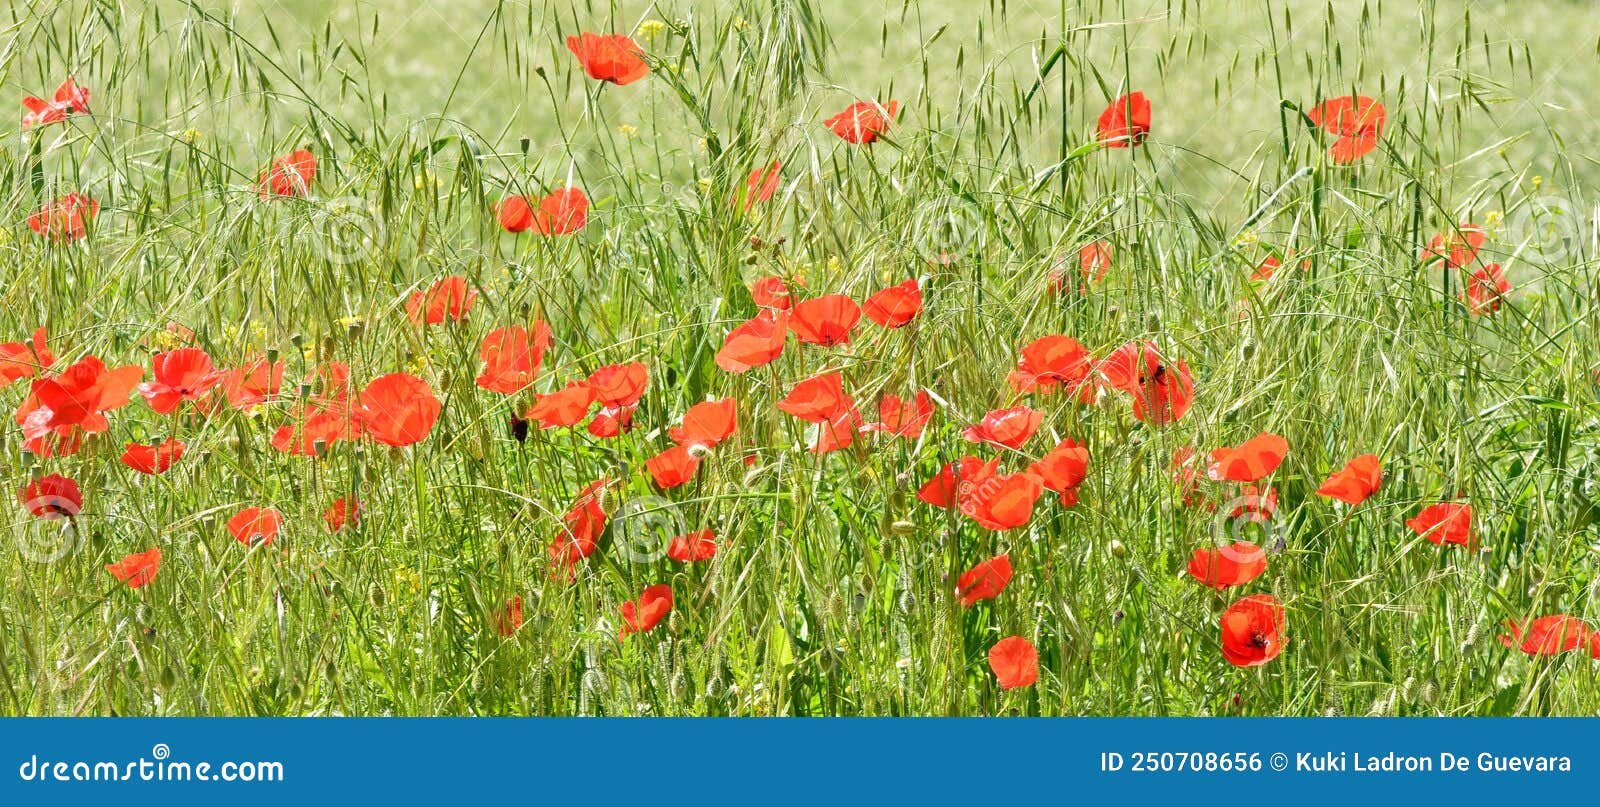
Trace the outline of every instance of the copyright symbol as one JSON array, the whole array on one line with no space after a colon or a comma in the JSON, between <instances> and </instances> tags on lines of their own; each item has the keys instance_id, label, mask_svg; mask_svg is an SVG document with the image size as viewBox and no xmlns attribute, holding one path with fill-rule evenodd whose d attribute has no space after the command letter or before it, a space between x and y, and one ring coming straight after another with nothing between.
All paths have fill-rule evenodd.
<instances>
[{"instance_id":1,"label":"copyright symbol","mask_svg":"<svg viewBox=\"0 0 1600 807\"><path fill-rule=\"evenodd\" d=\"M1285 753L1279 752L1271 755L1269 763L1273 770L1280 772L1286 770L1288 763L1288 759Z\"/></svg>"}]
</instances>

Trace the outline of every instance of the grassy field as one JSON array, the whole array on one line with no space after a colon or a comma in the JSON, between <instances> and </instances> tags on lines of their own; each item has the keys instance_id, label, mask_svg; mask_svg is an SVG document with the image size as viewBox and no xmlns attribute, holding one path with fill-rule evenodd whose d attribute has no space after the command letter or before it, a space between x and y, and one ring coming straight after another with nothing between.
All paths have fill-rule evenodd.
<instances>
[{"instance_id":1,"label":"grassy field","mask_svg":"<svg viewBox=\"0 0 1600 807\"><path fill-rule=\"evenodd\" d=\"M0 711L8 714L933 715L1574 715L1600 712L1599 656L1600 340L1590 88L1600 81L1599 31L1582 3L1243 2L909 3L900 8L805 0L720 3L398 4L25 1L0 14L0 98L44 97L70 75L91 91L87 108L42 125L0 124L0 401L7 409L0 477L15 495L0 543ZM772 363L730 372L729 331L761 318L763 279L781 278L796 304L916 282L923 307L901 328L862 318L845 344L809 344L801 322ZM1324 99L1373 97L1388 113L1369 153L1342 164L1329 151L1341 135L1306 115ZM563 42L582 31L632 34L650 74L624 86L591 78ZM1093 357L1073 366L1084 395L1014 382L1024 347L1046 336L1071 336ZM501 203L581 188L587 221L567 235L507 231ZM542 366L494 391L483 348L504 327L549 328ZM632 429L604 437L605 402L552 429L521 418L575 381L631 406ZM1131 90L1151 101L1149 135L1131 149L1100 141L1101 110ZM877 143L851 144L823 124L854 101L893 101L899 112ZM1219 590L1188 572L1192 556L1252 542L1266 565ZM249 377L156 372L176 352L198 348L226 371L282 362L282 382L250 399ZM738 431L672 455L685 411L732 398ZM1355 505L1317 493L1348 460L1370 452L1382 462L1382 486ZM885 418L879 401L923 391L936 410L918 437L857 428ZM1022 405L1038 414L1037 432L1009 447L967 438L988 413ZM999 478L964 470L953 509L934 505L924 486L963 457L1000 461ZM1073 506L1045 468L1066 438L1088 450ZM173 439L185 449L164 473L142 474L121 459L128 447ZM73 191L99 203L81 234L41 209ZM1429 506L1469 505L1470 538L1428 528ZM299 148L316 155L310 182L285 169L263 194L262 171ZM1012 636L1037 652L1037 681L1010 685ZM671 538L710 530L715 556L683 563ZM1012 573L993 593L963 574L1004 554ZM447 277L476 296L416 322ZM836 371L859 412L801 385ZM750 176L779 161L772 197L748 203ZM1282 436L1288 451L1221 453L1264 432ZM154 577L108 564L159 548ZM1132 373L1123 346L1148 342L1161 358ZM239 526L248 507L278 512L277 531ZM700 459L683 484L663 485L664 465ZM649 378L642 391L608 377L637 362ZM37 487L54 474L73 481L82 501ZM325 514L339 499L360 507L336 532ZM1230 615L1266 596L1272 604L1248 626ZM82 384L90 355L122 371ZM338 421L312 440L312 413ZM1086 246L1105 271L1079 271Z\"/></svg>"}]
</instances>

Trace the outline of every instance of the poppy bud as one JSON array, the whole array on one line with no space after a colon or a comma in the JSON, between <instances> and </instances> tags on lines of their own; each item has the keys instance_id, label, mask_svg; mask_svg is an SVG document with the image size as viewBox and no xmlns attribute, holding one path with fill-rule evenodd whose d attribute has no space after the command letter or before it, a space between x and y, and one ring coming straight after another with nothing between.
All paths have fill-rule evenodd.
<instances>
[{"instance_id":1,"label":"poppy bud","mask_svg":"<svg viewBox=\"0 0 1600 807\"><path fill-rule=\"evenodd\" d=\"M521 154L525 156L529 153L531 142L531 138L525 136L519 139L519 146ZM543 68L536 68L536 70L542 77L543 73Z\"/></svg>"},{"instance_id":2,"label":"poppy bud","mask_svg":"<svg viewBox=\"0 0 1600 807\"><path fill-rule=\"evenodd\" d=\"M897 535L909 535L916 532L916 524L911 521L903 519L893 521L890 525L890 533Z\"/></svg>"},{"instance_id":3,"label":"poppy bud","mask_svg":"<svg viewBox=\"0 0 1600 807\"><path fill-rule=\"evenodd\" d=\"M519 443L525 442L529 432L529 421L515 413L512 413L509 420L509 430L512 437Z\"/></svg>"},{"instance_id":4,"label":"poppy bud","mask_svg":"<svg viewBox=\"0 0 1600 807\"><path fill-rule=\"evenodd\" d=\"M1126 549L1123 543L1119 540L1113 540L1110 545L1110 551L1113 556L1120 558L1125 557L1126 553Z\"/></svg>"}]
</instances>

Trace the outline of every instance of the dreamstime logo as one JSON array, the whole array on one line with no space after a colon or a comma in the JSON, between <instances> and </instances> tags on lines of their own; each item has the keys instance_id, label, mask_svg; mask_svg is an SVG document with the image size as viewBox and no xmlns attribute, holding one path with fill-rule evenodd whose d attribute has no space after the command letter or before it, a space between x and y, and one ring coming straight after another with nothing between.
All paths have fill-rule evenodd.
<instances>
[{"instance_id":1,"label":"dreamstime logo","mask_svg":"<svg viewBox=\"0 0 1600 807\"><path fill-rule=\"evenodd\" d=\"M1275 553L1284 550L1288 531L1287 519L1279 518L1279 508L1275 496L1266 496L1255 493L1246 493L1232 499L1218 507L1212 529L1213 544L1223 556L1238 561L1249 560L1243 557L1231 557L1236 542L1252 543Z\"/></svg>"},{"instance_id":2,"label":"dreamstime logo","mask_svg":"<svg viewBox=\"0 0 1600 807\"><path fill-rule=\"evenodd\" d=\"M1579 256L1582 245L1582 235L1585 224L1585 211L1577 202L1562 197L1540 196L1529 200L1508 217L1506 222L1509 244L1526 260L1553 263L1570 260Z\"/></svg>"},{"instance_id":3,"label":"dreamstime logo","mask_svg":"<svg viewBox=\"0 0 1600 807\"><path fill-rule=\"evenodd\" d=\"M980 247L985 233L983 215L976 205L958 196L946 196L931 201L919 207L912 223L911 240L920 255L929 262L943 264L960 258L969 250Z\"/></svg>"},{"instance_id":4,"label":"dreamstime logo","mask_svg":"<svg viewBox=\"0 0 1600 807\"><path fill-rule=\"evenodd\" d=\"M318 255L333 264L343 266L369 259L381 249L385 230L382 219L366 200L356 197L341 197L316 203L311 214L310 235L314 248Z\"/></svg>"},{"instance_id":5,"label":"dreamstime logo","mask_svg":"<svg viewBox=\"0 0 1600 807\"><path fill-rule=\"evenodd\" d=\"M686 532L679 507L669 500L654 495L628 499L619 507L613 519L615 542L629 560L635 563L650 563L664 558L671 539Z\"/></svg>"},{"instance_id":6,"label":"dreamstime logo","mask_svg":"<svg viewBox=\"0 0 1600 807\"><path fill-rule=\"evenodd\" d=\"M80 506L75 502L62 496L50 494L40 494L24 501L23 506L31 514L20 522L14 522L14 536L20 554L29 561L40 564L51 563L71 554L82 543L79 528Z\"/></svg>"}]
</instances>

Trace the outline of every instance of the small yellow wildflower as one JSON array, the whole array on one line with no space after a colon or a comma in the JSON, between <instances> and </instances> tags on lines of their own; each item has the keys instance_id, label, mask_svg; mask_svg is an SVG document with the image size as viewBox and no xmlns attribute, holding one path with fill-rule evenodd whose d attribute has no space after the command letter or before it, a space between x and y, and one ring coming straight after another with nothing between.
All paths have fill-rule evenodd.
<instances>
[{"instance_id":1,"label":"small yellow wildflower","mask_svg":"<svg viewBox=\"0 0 1600 807\"><path fill-rule=\"evenodd\" d=\"M623 137L631 139L637 134L638 130L636 127L628 124L622 124L617 127L617 130Z\"/></svg>"},{"instance_id":2,"label":"small yellow wildflower","mask_svg":"<svg viewBox=\"0 0 1600 807\"><path fill-rule=\"evenodd\" d=\"M1543 177L1540 175L1536 175L1532 177L1531 182L1532 191L1537 192L1541 189L1543 182Z\"/></svg>"},{"instance_id":3,"label":"small yellow wildflower","mask_svg":"<svg viewBox=\"0 0 1600 807\"><path fill-rule=\"evenodd\" d=\"M711 179L707 177L700 177L697 182L699 189L702 193L709 192L712 185Z\"/></svg>"},{"instance_id":4,"label":"small yellow wildflower","mask_svg":"<svg viewBox=\"0 0 1600 807\"><path fill-rule=\"evenodd\" d=\"M191 127L185 129L180 133L179 137L184 143L193 145L199 142L202 137L202 132L195 128Z\"/></svg>"},{"instance_id":5,"label":"small yellow wildflower","mask_svg":"<svg viewBox=\"0 0 1600 807\"><path fill-rule=\"evenodd\" d=\"M1504 215L1503 211L1494 210L1496 211L1489 211L1485 216L1485 223L1487 227L1497 227L1504 219Z\"/></svg>"},{"instance_id":6,"label":"small yellow wildflower","mask_svg":"<svg viewBox=\"0 0 1600 807\"><path fill-rule=\"evenodd\" d=\"M660 20L652 19L648 19L639 24L638 31L641 36L648 39L654 39L658 36L663 33L666 28L666 23Z\"/></svg>"},{"instance_id":7,"label":"small yellow wildflower","mask_svg":"<svg viewBox=\"0 0 1600 807\"><path fill-rule=\"evenodd\" d=\"M1257 243L1259 239L1258 235L1253 231L1245 231L1235 238L1235 245L1242 246Z\"/></svg>"}]
</instances>

